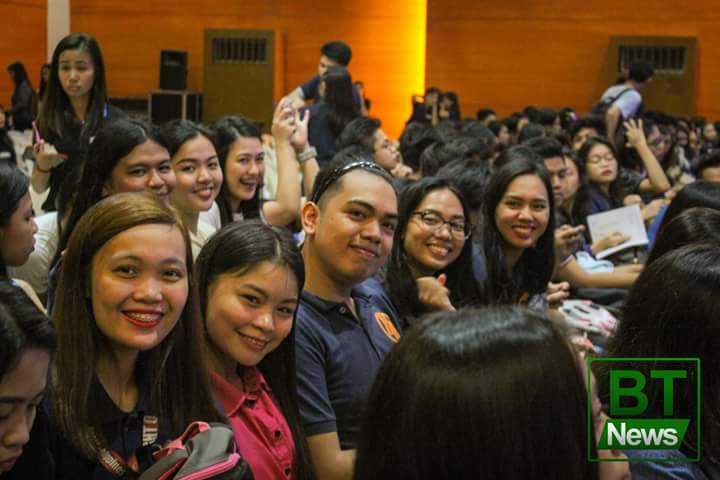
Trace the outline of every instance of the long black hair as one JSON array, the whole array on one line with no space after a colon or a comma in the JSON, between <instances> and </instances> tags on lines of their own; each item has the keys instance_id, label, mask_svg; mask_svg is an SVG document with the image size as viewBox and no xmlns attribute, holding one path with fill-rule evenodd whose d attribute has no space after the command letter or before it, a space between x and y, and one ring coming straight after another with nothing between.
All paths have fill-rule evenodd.
<instances>
[{"instance_id":1,"label":"long black hair","mask_svg":"<svg viewBox=\"0 0 720 480\"><path fill-rule=\"evenodd\" d=\"M530 159L525 160L518 158L504 164L493 173L487 186L483 206L483 251L486 260L487 274L484 296L490 304L515 304L523 294L532 295L543 293L551 278L554 265L554 233L555 217L553 192L548 172L542 164ZM497 227L495 219L495 211L511 182L521 175L535 175L541 180L545 187L548 199L549 219L546 229L538 240L536 245L525 250L511 273L506 272L505 251L506 242Z\"/></svg>"},{"instance_id":2,"label":"long black hair","mask_svg":"<svg viewBox=\"0 0 720 480\"><path fill-rule=\"evenodd\" d=\"M57 250L51 266L58 261L68 243L73 230L84 214L105 196L104 189L109 181L115 167L121 159L129 155L133 149L149 140L160 143L159 133L156 127L143 121L129 118L120 118L103 126L98 132L88 151L88 160L85 164L80 175L76 175L69 184L63 186L63 190L74 187L76 192L65 227L61 229Z\"/></svg>"},{"instance_id":3,"label":"long black hair","mask_svg":"<svg viewBox=\"0 0 720 480\"><path fill-rule=\"evenodd\" d=\"M224 176L224 180L216 200L221 215L221 225L225 225L233 221L233 215L238 212L233 211L231 200L232 195L227 185L231 180L226 173L226 167L228 160L228 155L235 141L241 138L257 138L262 145L262 135L260 130L254 123L247 119L239 116L224 116L211 126L212 139ZM245 219L259 218L261 214L262 177L257 186L253 198L247 201L240 202L239 209Z\"/></svg>"},{"instance_id":4,"label":"long black hair","mask_svg":"<svg viewBox=\"0 0 720 480\"><path fill-rule=\"evenodd\" d=\"M6 226L9 222L12 216L19 206L20 201L29 191L30 179L14 165L6 162L0 162L0 226ZM7 267L0 251L0 279L7 279Z\"/></svg>"},{"instance_id":5,"label":"long black hair","mask_svg":"<svg viewBox=\"0 0 720 480\"><path fill-rule=\"evenodd\" d=\"M466 223L470 224L470 212L464 199L460 193L449 181L432 177L426 177L405 187L400 193L398 204L398 225L394 235L393 248L387 266L385 288L392 302L403 320L429 312L419 299L417 285L408 265L408 255L404 247L404 239L408 224L417 208L428 194L437 190L450 190L461 203ZM478 307L481 303L481 294L473 274L472 249L472 241L471 237L464 241L464 245L458 258L437 274L447 275L446 287L450 290L450 300L456 308L470 305Z\"/></svg>"},{"instance_id":6,"label":"long black hair","mask_svg":"<svg viewBox=\"0 0 720 480\"><path fill-rule=\"evenodd\" d=\"M198 340L202 334L191 247L188 231L177 212L152 196L135 193L119 193L105 198L90 208L77 224L69 240L59 281L53 318L58 330L58 349L56 357L56 394L52 398L52 418L65 438L88 459L96 459L100 447L106 444L100 425L102 421L97 410L94 382L97 362L109 350L107 338L97 325L93 306L91 273L98 251L119 234L142 225L165 225L169 228L177 228L181 234L185 248L184 263L188 267L187 275L179 281L187 282L187 298L177 321L169 333L154 347L139 353L134 368L135 380L146 389L150 401L157 409L161 427L173 437L178 436L193 420L218 421L222 418L214 406L208 376L198 373L205 371L205 347Z\"/></svg>"},{"instance_id":7,"label":"long black hair","mask_svg":"<svg viewBox=\"0 0 720 480\"><path fill-rule=\"evenodd\" d=\"M717 346L720 309L720 249L717 243L695 243L669 251L646 266L635 283L627 299L617 331L608 343L608 357L659 358L700 358L704 370L698 387L691 381L683 382L675 390L675 417L695 419L698 412L691 410L702 404L700 426L692 420L685 435L685 442L679 449L685 453L695 453L700 446L704 458L716 462L720 461L720 377L714 374L720 362L720 351ZM660 416L664 415L663 392L659 382L648 382L645 393L650 400L645 413ZM641 372L648 378L651 370L670 367L659 359L654 362L633 362L632 368ZM698 429L702 430L701 445L687 444L698 437ZM607 372L602 371L598 379L606 381ZM697 401L698 390L702 392Z\"/></svg>"},{"instance_id":8,"label":"long black hair","mask_svg":"<svg viewBox=\"0 0 720 480\"><path fill-rule=\"evenodd\" d=\"M595 444L587 445L587 428L594 439L587 415L587 391L578 360L564 336L550 321L526 309L515 307L495 307L435 313L427 316L404 336L389 353L379 370L367 402L358 444L354 479L359 480L394 479L472 480L480 478L523 480L544 478L593 480L598 478L597 463L588 462L588 454L596 456Z\"/></svg>"},{"instance_id":9,"label":"long black hair","mask_svg":"<svg viewBox=\"0 0 720 480\"><path fill-rule=\"evenodd\" d=\"M243 275L261 263L268 262L287 267L296 278L299 298L305 281L305 273L303 259L291 236L286 230L264 224L261 220L256 219L240 223L229 224L216 233L203 248L195 264L198 279L200 306L204 320L205 339L211 351L217 351L207 331L207 311L211 285L222 275ZM295 331L296 321L293 317L293 324L289 334L276 349L266 355L258 366L269 385L291 430L296 449L295 454L295 477L303 480L313 478L313 470L299 412L296 384L295 341ZM243 367L238 365L239 371Z\"/></svg>"},{"instance_id":10,"label":"long black hair","mask_svg":"<svg viewBox=\"0 0 720 480\"><path fill-rule=\"evenodd\" d=\"M685 210L694 207L702 207L720 210L720 184L714 182L699 180L682 188L672 200L666 211L658 231L658 235L670 221Z\"/></svg>"},{"instance_id":11,"label":"long black hair","mask_svg":"<svg viewBox=\"0 0 720 480\"><path fill-rule=\"evenodd\" d=\"M16 366L25 351L32 348L38 348L53 354L56 346L56 338L54 328L50 319L41 312L27 296L23 290L6 281L0 281L0 383L6 374Z\"/></svg>"},{"instance_id":12,"label":"long black hair","mask_svg":"<svg viewBox=\"0 0 720 480\"><path fill-rule=\"evenodd\" d=\"M89 97L88 108L81 132L81 139L83 144L88 143L103 123L106 115L107 103L107 92L103 57L98 42L90 35L86 33L73 33L63 38L58 44L53 52L50 75L45 96L38 117L38 127L44 138L54 136L63 137L68 124L79 122L74 113L70 101L59 80L59 58L62 52L69 50L80 50L88 53L92 59L94 74L94 82Z\"/></svg>"},{"instance_id":13,"label":"long black hair","mask_svg":"<svg viewBox=\"0 0 720 480\"><path fill-rule=\"evenodd\" d=\"M646 260L645 265L649 265L669 251L676 249L689 244L704 242L716 242L720 245L720 209L701 207L694 207L685 210L673 216L668 222L663 224L657 235L656 240Z\"/></svg>"},{"instance_id":14,"label":"long black hair","mask_svg":"<svg viewBox=\"0 0 720 480\"><path fill-rule=\"evenodd\" d=\"M351 76L346 68L338 66L333 66L328 68L322 79L325 85L323 101L327 108L327 115L329 128L335 139L338 138L347 124L360 115L359 109L354 96Z\"/></svg>"},{"instance_id":15,"label":"long black hair","mask_svg":"<svg viewBox=\"0 0 720 480\"><path fill-rule=\"evenodd\" d=\"M31 83L25 68L23 64L19 62L16 62L8 66L8 71L12 72L12 76L15 86L19 86L23 83L27 83L32 89Z\"/></svg>"},{"instance_id":16,"label":"long black hair","mask_svg":"<svg viewBox=\"0 0 720 480\"><path fill-rule=\"evenodd\" d=\"M623 205L623 201L625 194L623 181L621 173L621 165L615 148L607 139L599 137L591 137L582 146L578 153L578 160L576 163L579 171L582 171L585 176L585 184L594 188L599 188L592 184L587 176L587 166L590 153L593 148L598 145L603 145L608 148L615 158L617 166L617 177L609 184L609 199L613 208L619 207Z\"/></svg>"}]
</instances>

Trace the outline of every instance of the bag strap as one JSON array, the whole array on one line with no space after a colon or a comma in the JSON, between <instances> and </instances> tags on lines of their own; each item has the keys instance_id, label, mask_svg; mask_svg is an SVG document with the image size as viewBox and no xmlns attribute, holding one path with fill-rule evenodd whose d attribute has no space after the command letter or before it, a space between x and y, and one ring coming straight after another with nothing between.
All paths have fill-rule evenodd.
<instances>
[{"instance_id":1,"label":"bag strap","mask_svg":"<svg viewBox=\"0 0 720 480\"><path fill-rule=\"evenodd\" d=\"M106 447L101 447L98 454L98 462L108 471L114 476L118 478L125 478L129 477L136 478L139 474L139 463L135 452L133 452L127 460L123 459L121 455L115 451ZM142 442L143 447L151 445L157 440L159 427L159 422L158 417L150 415L143 415Z\"/></svg>"},{"instance_id":2,"label":"bag strap","mask_svg":"<svg viewBox=\"0 0 720 480\"><path fill-rule=\"evenodd\" d=\"M195 421L189 425L186 429L180 436L169 443L158 453L162 452L166 455L177 450L184 450L186 442L199 433L210 429L211 427L208 423L200 421ZM154 460L158 460L157 456Z\"/></svg>"},{"instance_id":3,"label":"bag strap","mask_svg":"<svg viewBox=\"0 0 720 480\"><path fill-rule=\"evenodd\" d=\"M626 93L631 90L633 90L632 88L628 87L620 92L619 94L612 98L608 99L607 103L611 105Z\"/></svg>"}]
</instances>

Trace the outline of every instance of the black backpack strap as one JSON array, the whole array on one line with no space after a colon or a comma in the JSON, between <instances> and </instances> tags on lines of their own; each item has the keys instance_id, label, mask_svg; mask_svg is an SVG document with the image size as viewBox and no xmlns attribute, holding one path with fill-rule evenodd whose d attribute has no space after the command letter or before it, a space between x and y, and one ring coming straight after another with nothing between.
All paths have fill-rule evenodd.
<instances>
[{"instance_id":1,"label":"black backpack strap","mask_svg":"<svg viewBox=\"0 0 720 480\"><path fill-rule=\"evenodd\" d=\"M620 92L618 95L607 100L607 104L610 105L611 105L626 93L631 90L633 90L632 88L628 87Z\"/></svg>"}]
</instances>

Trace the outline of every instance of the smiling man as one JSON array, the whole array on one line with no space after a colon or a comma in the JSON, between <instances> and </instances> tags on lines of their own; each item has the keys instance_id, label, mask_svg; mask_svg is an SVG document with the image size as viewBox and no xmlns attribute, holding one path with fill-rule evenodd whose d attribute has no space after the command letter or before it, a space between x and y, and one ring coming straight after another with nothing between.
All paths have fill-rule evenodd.
<instances>
[{"instance_id":1,"label":"smiling man","mask_svg":"<svg viewBox=\"0 0 720 480\"><path fill-rule=\"evenodd\" d=\"M301 217L306 239L302 250L306 272L306 281L297 316L296 347L298 387L301 414L312 457L319 479L351 479L355 445L362 408L377 371L385 355L399 338L397 315L388 298L376 281L371 278L385 262L392 248L393 236L397 223L397 196L392 184L392 178L369 157L344 158L341 153L317 175L310 201L302 207Z\"/></svg>"}]
</instances>

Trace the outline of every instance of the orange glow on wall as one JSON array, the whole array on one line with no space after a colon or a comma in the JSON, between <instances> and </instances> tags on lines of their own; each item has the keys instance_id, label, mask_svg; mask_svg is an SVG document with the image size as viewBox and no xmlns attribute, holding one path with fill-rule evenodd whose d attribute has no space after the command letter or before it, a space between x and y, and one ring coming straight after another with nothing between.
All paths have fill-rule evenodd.
<instances>
[{"instance_id":1,"label":"orange glow on wall","mask_svg":"<svg viewBox=\"0 0 720 480\"><path fill-rule=\"evenodd\" d=\"M423 92L425 69L427 0L317 0L310 2L291 0L214 0L206 3L193 0L160 0L152 2L118 2L114 0L73 0L71 4L71 21L73 31L86 31L96 36L101 44L107 67L108 87L112 96L143 96L158 87L159 67L159 50L164 49L183 49L189 52L188 89L202 90L203 50L203 32L205 28L246 28L279 29L286 34L285 67L285 88L290 91L316 73L320 47L325 42L338 39L345 41L353 47L353 58L349 68L354 80L363 80L367 96L373 101L370 114L381 119L389 136L398 137L411 111L411 94ZM132 28L144 25L149 28Z\"/></svg>"}]
</instances>

